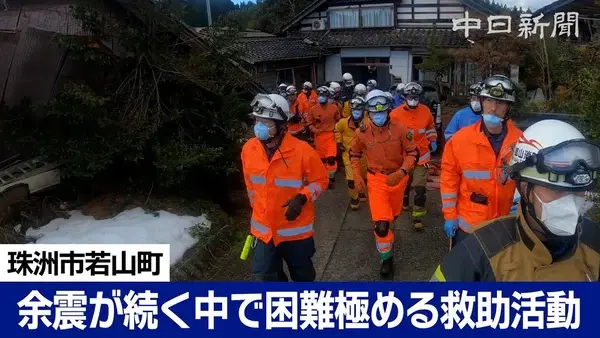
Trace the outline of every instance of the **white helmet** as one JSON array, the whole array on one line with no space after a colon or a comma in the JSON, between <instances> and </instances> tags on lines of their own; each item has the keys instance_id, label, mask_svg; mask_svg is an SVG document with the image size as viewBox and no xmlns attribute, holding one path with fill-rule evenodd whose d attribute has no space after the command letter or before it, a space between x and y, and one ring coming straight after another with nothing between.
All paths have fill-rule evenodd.
<instances>
[{"instance_id":1,"label":"white helmet","mask_svg":"<svg viewBox=\"0 0 600 338\"><path fill-rule=\"evenodd\" d=\"M388 91L384 92L384 93L388 99L389 99L392 103L394 99L392 94L389 92Z\"/></svg>"},{"instance_id":2,"label":"white helmet","mask_svg":"<svg viewBox=\"0 0 600 338\"><path fill-rule=\"evenodd\" d=\"M366 103L366 110L374 113L387 111L388 113L391 108L391 103L385 93L380 90L376 89L371 91L367 94L365 99Z\"/></svg>"},{"instance_id":3,"label":"white helmet","mask_svg":"<svg viewBox=\"0 0 600 338\"><path fill-rule=\"evenodd\" d=\"M330 88L335 89L333 90L337 92L341 91L341 85L337 82L331 82L330 84Z\"/></svg>"},{"instance_id":4,"label":"white helmet","mask_svg":"<svg viewBox=\"0 0 600 338\"><path fill-rule=\"evenodd\" d=\"M327 88L329 92L329 97L332 98L334 97L336 93L335 89L334 89L331 87L327 87Z\"/></svg>"},{"instance_id":5,"label":"white helmet","mask_svg":"<svg viewBox=\"0 0 600 338\"><path fill-rule=\"evenodd\" d=\"M311 89L313 88L312 83L307 81L308 82L304 82L303 87L303 89Z\"/></svg>"},{"instance_id":6,"label":"white helmet","mask_svg":"<svg viewBox=\"0 0 600 338\"><path fill-rule=\"evenodd\" d=\"M360 83L356 85L354 89L354 92L356 95L363 96L367 94L367 89L365 85Z\"/></svg>"},{"instance_id":7,"label":"white helmet","mask_svg":"<svg viewBox=\"0 0 600 338\"><path fill-rule=\"evenodd\" d=\"M399 83L396 88L396 91L400 92L401 94L403 90L405 86L405 84L403 83Z\"/></svg>"},{"instance_id":8,"label":"white helmet","mask_svg":"<svg viewBox=\"0 0 600 338\"><path fill-rule=\"evenodd\" d=\"M479 92L479 96L507 102L511 103L515 103L516 88L513 82L507 77L503 75L493 75L483 81L480 85Z\"/></svg>"},{"instance_id":9,"label":"white helmet","mask_svg":"<svg viewBox=\"0 0 600 338\"><path fill-rule=\"evenodd\" d=\"M250 105L252 108L252 116L286 122L291 117L289 103L285 98L277 94L257 94L254 98Z\"/></svg>"},{"instance_id":10,"label":"white helmet","mask_svg":"<svg viewBox=\"0 0 600 338\"><path fill-rule=\"evenodd\" d=\"M286 90L287 95L293 95L297 94L297 90L295 86L293 85L291 85L287 87Z\"/></svg>"},{"instance_id":11,"label":"white helmet","mask_svg":"<svg viewBox=\"0 0 600 338\"><path fill-rule=\"evenodd\" d=\"M517 181L523 181L541 185L557 190L576 191L588 190L594 187L597 173L600 169L600 148L597 144L587 141L583 135L576 128L565 122L557 120L542 120L527 128L517 142L514 149L508 170L511 177Z\"/></svg>"},{"instance_id":12,"label":"white helmet","mask_svg":"<svg viewBox=\"0 0 600 338\"><path fill-rule=\"evenodd\" d=\"M278 90L287 90L285 89L289 86L287 84L283 83L281 83L278 88L280 89Z\"/></svg>"},{"instance_id":13,"label":"white helmet","mask_svg":"<svg viewBox=\"0 0 600 338\"><path fill-rule=\"evenodd\" d=\"M369 91L374 89L377 88L377 81L373 79L369 79L371 80L368 80L366 86Z\"/></svg>"},{"instance_id":14,"label":"white helmet","mask_svg":"<svg viewBox=\"0 0 600 338\"><path fill-rule=\"evenodd\" d=\"M354 82L353 77L350 73L347 73L343 74L343 81L346 87L354 86Z\"/></svg>"}]
</instances>

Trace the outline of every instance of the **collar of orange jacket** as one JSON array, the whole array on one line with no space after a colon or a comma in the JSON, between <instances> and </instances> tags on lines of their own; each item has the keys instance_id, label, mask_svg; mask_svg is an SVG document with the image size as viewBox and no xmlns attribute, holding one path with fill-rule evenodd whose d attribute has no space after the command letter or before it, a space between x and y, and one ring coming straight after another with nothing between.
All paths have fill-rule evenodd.
<instances>
[{"instance_id":1,"label":"collar of orange jacket","mask_svg":"<svg viewBox=\"0 0 600 338\"><path fill-rule=\"evenodd\" d=\"M484 130L484 126L482 120L480 120L474 124L473 127L478 133L479 137L474 140L475 141L479 144L489 144L489 141L487 136ZM506 132L505 139L515 136L514 133L518 133L519 131L511 120L510 119L506 121Z\"/></svg>"}]
</instances>

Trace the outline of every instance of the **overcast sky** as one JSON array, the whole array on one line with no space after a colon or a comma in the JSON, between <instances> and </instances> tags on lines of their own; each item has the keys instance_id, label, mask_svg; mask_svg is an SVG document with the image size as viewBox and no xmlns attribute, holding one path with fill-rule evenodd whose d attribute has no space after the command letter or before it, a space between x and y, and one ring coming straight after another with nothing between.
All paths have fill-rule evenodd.
<instances>
[{"instance_id":1,"label":"overcast sky","mask_svg":"<svg viewBox=\"0 0 600 338\"><path fill-rule=\"evenodd\" d=\"M544 6L550 3L554 2L554 0L496 0L496 1L501 3L505 3L510 6L514 6L515 5L519 7L528 8L528 7L534 10ZM231 0L235 3L238 3L245 0Z\"/></svg>"}]
</instances>

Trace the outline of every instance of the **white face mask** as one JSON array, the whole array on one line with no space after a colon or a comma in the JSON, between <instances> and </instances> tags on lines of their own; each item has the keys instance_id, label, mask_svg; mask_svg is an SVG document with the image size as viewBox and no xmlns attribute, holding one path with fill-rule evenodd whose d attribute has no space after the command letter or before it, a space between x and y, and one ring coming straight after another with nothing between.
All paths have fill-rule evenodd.
<instances>
[{"instance_id":1,"label":"white face mask","mask_svg":"<svg viewBox=\"0 0 600 338\"><path fill-rule=\"evenodd\" d=\"M584 213L586 205L584 197L579 196L572 194L567 195L548 203L543 203L534 191L534 194L540 203L542 208L542 213L541 217L538 216L541 222L556 236L571 236L575 234L576 229L579 217Z\"/></svg>"},{"instance_id":2,"label":"white face mask","mask_svg":"<svg viewBox=\"0 0 600 338\"><path fill-rule=\"evenodd\" d=\"M418 105L419 101L417 100L407 100L407 102L408 106L412 107L416 107Z\"/></svg>"},{"instance_id":3,"label":"white face mask","mask_svg":"<svg viewBox=\"0 0 600 338\"><path fill-rule=\"evenodd\" d=\"M470 104L471 107L474 112L481 112L482 108L481 103L478 101L471 101Z\"/></svg>"}]
</instances>

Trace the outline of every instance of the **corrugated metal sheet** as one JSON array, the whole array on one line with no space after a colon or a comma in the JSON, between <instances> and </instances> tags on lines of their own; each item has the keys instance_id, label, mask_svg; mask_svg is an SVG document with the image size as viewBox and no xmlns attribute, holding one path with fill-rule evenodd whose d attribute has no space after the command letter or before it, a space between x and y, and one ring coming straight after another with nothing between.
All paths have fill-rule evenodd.
<instances>
[{"instance_id":1,"label":"corrugated metal sheet","mask_svg":"<svg viewBox=\"0 0 600 338\"><path fill-rule=\"evenodd\" d=\"M12 65L8 81L4 99L8 105L13 105L18 103L24 97L29 97L35 101L46 101L50 99L57 76L61 70L64 59L64 51L50 42L54 33L31 28L21 31Z\"/></svg>"},{"instance_id":2,"label":"corrugated metal sheet","mask_svg":"<svg viewBox=\"0 0 600 338\"><path fill-rule=\"evenodd\" d=\"M19 36L16 34L0 33L0 101L2 101L3 95L5 91L5 85L11 66L11 62L12 62Z\"/></svg>"}]
</instances>

